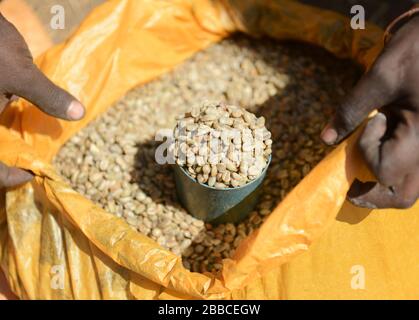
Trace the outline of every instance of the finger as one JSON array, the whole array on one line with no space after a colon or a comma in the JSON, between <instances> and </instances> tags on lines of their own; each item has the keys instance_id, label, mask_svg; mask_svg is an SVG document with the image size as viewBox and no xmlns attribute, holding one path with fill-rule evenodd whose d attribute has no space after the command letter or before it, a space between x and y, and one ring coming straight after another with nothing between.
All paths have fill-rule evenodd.
<instances>
[{"instance_id":1,"label":"finger","mask_svg":"<svg viewBox=\"0 0 419 320\"><path fill-rule=\"evenodd\" d=\"M397 153L400 147L406 145L408 143L405 139L397 140L393 138L389 140L383 141L383 137L385 137L388 131L388 122L386 117L383 113L379 113L368 121L358 143L367 165L371 171L382 185L389 186L393 186L401 184L405 176L412 167L398 159ZM388 146L392 146L392 148L388 148ZM403 155L405 158L405 153Z\"/></svg>"},{"instance_id":2,"label":"finger","mask_svg":"<svg viewBox=\"0 0 419 320\"><path fill-rule=\"evenodd\" d=\"M416 131L415 126L403 120L397 120L397 116L393 113L386 118L391 122L387 121L387 125L385 134L381 140L378 151L372 157L365 151L368 147L369 141L365 142L363 147L364 155L377 179L382 185L389 186L397 186L402 184L406 176L416 171L418 157L414 151L419 149L419 142ZM402 119L407 119L410 117L406 114ZM398 123L392 125L391 120L395 121ZM375 163L372 165L373 159L375 159Z\"/></svg>"},{"instance_id":3,"label":"finger","mask_svg":"<svg viewBox=\"0 0 419 320\"><path fill-rule=\"evenodd\" d=\"M413 185L410 179L409 183L396 188L384 186L376 182L366 182L364 183L356 180L352 185L347 195L348 200L356 206L374 209L394 208L399 209L403 209L410 208L416 202L418 195L417 193L419 189L416 180ZM414 193L408 194L406 192L407 185L410 188L415 188Z\"/></svg>"},{"instance_id":4,"label":"finger","mask_svg":"<svg viewBox=\"0 0 419 320\"><path fill-rule=\"evenodd\" d=\"M10 167L9 167L4 164L0 162L0 188L7 188L12 187L28 182L33 179L33 175L30 173L24 170L18 168Z\"/></svg>"},{"instance_id":5,"label":"finger","mask_svg":"<svg viewBox=\"0 0 419 320\"><path fill-rule=\"evenodd\" d=\"M67 120L80 120L85 115L85 108L77 99L67 92L57 86L44 75L35 65L31 65L27 70L22 71L20 76L19 76L13 93L26 99L37 106L39 109L52 116Z\"/></svg>"},{"instance_id":6,"label":"finger","mask_svg":"<svg viewBox=\"0 0 419 320\"><path fill-rule=\"evenodd\" d=\"M379 113L371 119L369 121L365 127L364 131L361 136L358 143L365 160L367 164L371 171L375 174L379 170L380 164L380 154L381 138L385 135L387 126L387 120L385 114Z\"/></svg>"},{"instance_id":7,"label":"finger","mask_svg":"<svg viewBox=\"0 0 419 320\"><path fill-rule=\"evenodd\" d=\"M377 67L374 68L361 79L342 104L337 109L333 118L321 133L321 137L324 142L329 145L338 143L345 138L357 128L367 117L373 110L379 108L392 102L396 96L396 89L390 89L384 75L380 72L376 71Z\"/></svg>"}]
</instances>

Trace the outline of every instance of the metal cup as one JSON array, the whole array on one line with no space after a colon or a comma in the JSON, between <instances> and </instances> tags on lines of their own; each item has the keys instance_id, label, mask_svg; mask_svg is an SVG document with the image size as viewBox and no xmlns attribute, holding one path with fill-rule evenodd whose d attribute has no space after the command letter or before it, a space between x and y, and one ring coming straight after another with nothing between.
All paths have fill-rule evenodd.
<instances>
[{"instance_id":1,"label":"metal cup","mask_svg":"<svg viewBox=\"0 0 419 320\"><path fill-rule=\"evenodd\" d=\"M260 176L256 179L241 187L233 188L217 189L201 183L191 177L184 168L177 165L173 165L177 194L181 203L191 215L201 220L214 224L231 222L235 223L239 222L245 218L251 213L258 201L261 193L262 182L266 176L267 170L271 161L270 156L267 165Z\"/></svg>"}]
</instances>

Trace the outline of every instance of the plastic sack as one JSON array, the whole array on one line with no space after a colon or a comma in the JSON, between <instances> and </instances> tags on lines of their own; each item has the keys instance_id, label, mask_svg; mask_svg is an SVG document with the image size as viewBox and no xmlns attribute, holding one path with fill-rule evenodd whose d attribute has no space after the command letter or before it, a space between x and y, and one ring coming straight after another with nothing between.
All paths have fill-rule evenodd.
<instances>
[{"instance_id":1,"label":"plastic sack","mask_svg":"<svg viewBox=\"0 0 419 320\"><path fill-rule=\"evenodd\" d=\"M265 35L278 39L295 39L322 46L339 57L352 58L367 68L381 49L382 31L373 26L357 31L351 30L347 19L334 13L303 5L293 1L264 1L238 0L234 1L186 0L110 0L94 10L67 42L51 49L38 60L39 65L49 77L83 101L88 108L86 118L79 122L66 122L47 116L26 102L19 101L0 116L0 161L30 170L36 174L34 182L6 192L0 200L0 262L12 289L20 298L37 299L291 299L308 298L411 298L419 296L419 206L403 211L358 209L345 202L345 196L354 177L367 179L369 175L353 148L354 138L343 143L321 162L279 205L260 228L241 244L233 258L224 260L223 274L219 277L189 272L182 266L181 258L162 248L152 240L133 230L121 219L106 212L73 190L55 171L49 161L65 142L132 88L165 73L198 51L236 31L242 31L256 36ZM357 272L363 268L365 279L364 287L356 283Z\"/></svg>"}]
</instances>

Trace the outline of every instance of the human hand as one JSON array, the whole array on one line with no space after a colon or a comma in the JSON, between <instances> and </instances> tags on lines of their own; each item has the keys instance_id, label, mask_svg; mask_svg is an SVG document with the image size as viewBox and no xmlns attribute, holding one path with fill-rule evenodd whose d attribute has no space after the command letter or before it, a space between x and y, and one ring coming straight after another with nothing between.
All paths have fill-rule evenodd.
<instances>
[{"instance_id":1,"label":"human hand","mask_svg":"<svg viewBox=\"0 0 419 320\"><path fill-rule=\"evenodd\" d=\"M368 116L375 108L380 112L368 122L359 140L359 147L367 164L379 182L365 182L355 181L348 193L348 199L357 206L372 208L409 208L414 204L419 196L419 17L414 17L395 33L372 67L363 77L347 97L343 104L339 106L334 117L321 134L323 141L328 144L335 144L341 141L355 130Z\"/></svg>"},{"instance_id":2,"label":"human hand","mask_svg":"<svg viewBox=\"0 0 419 320\"><path fill-rule=\"evenodd\" d=\"M78 120L84 117L85 110L82 104L71 95L51 82L35 65L29 50L23 38L12 24L10 23L0 14L0 114L13 96L18 96L26 99L35 105L44 112L52 116L67 120ZM11 168L0 162L0 188L7 187L11 187L31 180L33 176L29 172L16 168Z\"/></svg>"}]
</instances>

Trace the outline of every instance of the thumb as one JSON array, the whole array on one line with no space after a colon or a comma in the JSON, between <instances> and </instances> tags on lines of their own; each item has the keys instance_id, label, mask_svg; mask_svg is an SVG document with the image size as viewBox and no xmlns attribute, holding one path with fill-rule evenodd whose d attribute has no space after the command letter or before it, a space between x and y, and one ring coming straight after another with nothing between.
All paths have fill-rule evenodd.
<instances>
[{"instance_id":1,"label":"thumb","mask_svg":"<svg viewBox=\"0 0 419 320\"><path fill-rule=\"evenodd\" d=\"M77 99L67 92L57 86L51 81L33 64L29 68L29 69L22 73L23 79L21 77L16 85L13 93L31 102L44 112L52 116L67 120L80 120L85 115L85 108Z\"/></svg>"},{"instance_id":2,"label":"thumb","mask_svg":"<svg viewBox=\"0 0 419 320\"><path fill-rule=\"evenodd\" d=\"M368 72L358 83L345 100L337 109L333 118L321 133L321 138L325 143L330 145L338 143L352 133L368 116L374 109L380 108L392 102L395 98L396 91L390 89L385 77L383 74L373 69Z\"/></svg>"},{"instance_id":3,"label":"thumb","mask_svg":"<svg viewBox=\"0 0 419 320\"><path fill-rule=\"evenodd\" d=\"M18 168L6 166L4 163L0 162L0 188L6 188L13 187L17 185L25 183L33 179L33 175L30 173L24 170Z\"/></svg>"}]
</instances>

